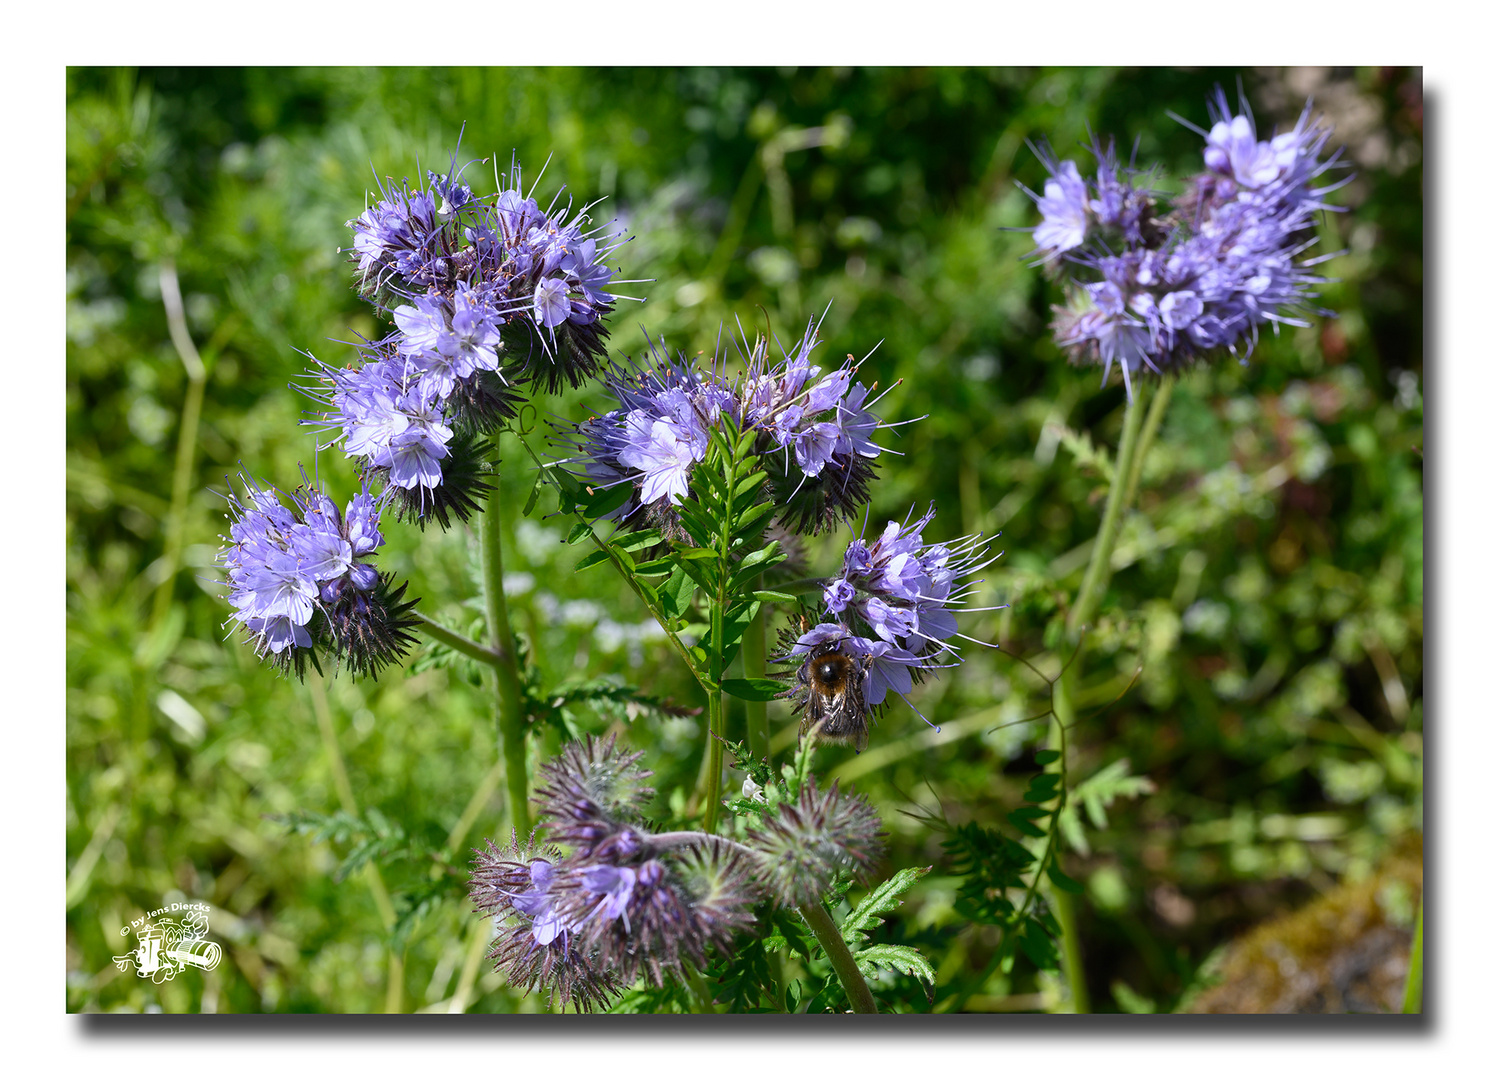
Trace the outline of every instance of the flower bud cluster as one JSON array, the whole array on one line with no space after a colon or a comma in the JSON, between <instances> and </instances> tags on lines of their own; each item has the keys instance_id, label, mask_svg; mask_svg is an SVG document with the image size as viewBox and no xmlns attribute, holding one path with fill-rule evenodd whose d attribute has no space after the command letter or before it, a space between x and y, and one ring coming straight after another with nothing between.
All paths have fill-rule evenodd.
<instances>
[{"instance_id":1,"label":"flower bud cluster","mask_svg":"<svg viewBox=\"0 0 1489 1080\"><path fill-rule=\"evenodd\" d=\"M376 204L348 224L354 234L353 250L362 294L396 323L392 335L360 346L358 361L342 369L318 363L319 389L312 394L325 407L313 420L384 485L404 513L421 520L431 515L447 526L449 512L467 518L485 486L465 483L464 460L480 453L476 436L492 434L515 414L525 382L575 385L596 373L604 355L602 322L617 298L607 290L615 271L603 261L618 245L612 226L588 227L587 207L569 219L570 206L542 208L522 190L520 169L515 166L503 191L480 199L454 176L429 173L425 187L387 184Z\"/></svg>"},{"instance_id":2,"label":"flower bud cluster","mask_svg":"<svg viewBox=\"0 0 1489 1080\"><path fill-rule=\"evenodd\" d=\"M1116 362L1130 390L1133 376L1145 370L1161 376L1225 350L1246 360L1263 324L1307 326L1306 314L1326 314L1311 303L1324 279L1313 268L1332 256L1301 257L1317 241L1312 229L1318 212L1336 210L1323 197L1349 181L1316 187L1313 183L1338 164L1339 154L1323 156L1330 129L1317 124L1306 108L1293 129L1260 141L1250 115L1232 115L1224 94L1218 93L1212 106L1213 128L1206 134L1205 171L1191 180L1169 214L1157 215L1158 193L1139 185L1138 176L1117 161L1114 144L1091 146L1097 165L1094 181L1083 178L1074 162L1040 152L1051 176L1035 199L1042 219L1032 232L1040 261L1071 273L1068 306L1056 310L1054 334L1073 362L1102 363L1106 375Z\"/></svg>"},{"instance_id":3,"label":"flower bud cluster","mask_svg":"<svg viewBox=\"0 0 1489 1080\"><path fill-rule=\"evenodd\" d=\"M650 773L639 766L640 754L619 751L613 736L603 741L591 737L568 744L558 758L541 769L535 799L549 837L570 851L516 844L504 849L491 846L478 856L470 890L476 906L499 920L491 956L513 984L544 989L587 1010L605 1002L608 994L641 978L659 986L667 972L705 966L707 949L727 945L736 930L754 921L750 908L757 898L746 854L713 837L689 833L684 843L645 830L638 813L651 791L641 783Z\"/></svg>"},{"instance_id":4,"label":"flower bud cluster","mask_svg":"<svg viewBox=\"0 0 1489 1080\"><path fill-rule=\"evenodd\" d=\"M535 839L478 852L470 887L473 902L497 921L491 957L513 985L541 989L586 1011L606 1004L612 994L640 979L659 987L668 973L706 966L708 950L727 947L736 931L754 922L751 907L762 899L795 906L817 901L843 870L864 878L883 856L880 819L866 801L834 786L822 793L808 776L794 801L785 801L782 785L770 784L771 797L743 843L698 832L655 833L647 829L639 816L652 792L643 782L651 774L639 766L640 754L619 750L613 736L602 741L591 736L571 744L541 770L535 793L543 830L555 846L540 847Z\"/></svg>"},{"instance_id":5,"label":"flower bud cluster","mask_svg":"<svg viewBox=\"0 0 1489 1080\"><path fill-rule=\"evenodd\" d=\"M409 604L402 602L403 586L392 590L370 560L383 541L379 526L378 505L365 486L341 512L328 496L309 481L283 504L277 492L247 480L244 500L230 495L230 534L217 558L227 574L233 616L258 654L303 677L305 660L320 646L346 661L355 673L375 676L382 666L401 655L411 642Z\"/></svg>"},{"instance_id":6,"label":"flower bud cluster","mask_svg":"<svg viewBox=\"0 0 1489 1080\"><path fill-rule=\"evenodd\" d=\"M808 356L819 343L816 326L810 323L800 344L775 365L769 361L763 339L747 353L744 371L732 380L724 375L719 357L706 370L654 347L650 365L639 369L612 368L605 381L620 408L574 426L566 441L576 454L568 460L584 463L586 479L595 486L631 485L630 497L611 515L625 522L665 527L688 490L691 470L706 454L710 436L726 414L739 428L761 433L756 444L780 510L779 521L786 527L815 534L856 513L876 475L874 461L884 450L874 439L882 425L871 411L870 388L853 381L855 366L825 374Z\"/></svg>"},{"instance_id":7,"label":"flower bud cluster","mask_svg":"<svg viewBox=\"0 0 1489 1080\"><path fill-rule=\"evenodd\" d=\"M872 807L859 795L839 791L836 781L826 792L819 791L814 777L807 776L794 803L781 802L748 831L747 838L754 851L760 884L781 903L798 906L819 901L839 872L846 871L862 879L881 861L884 849L881 822Z\"/></svg>"},{"instance_id":8,"label":"flower bud cluster","mask_svg":"<svg viewBox=\"0 0 1489 1080\"><path fill-rule=\"evenodd\" d=\"M926 544L922 534L935 515L934 505L922 517L906 525L892 520L875 540L853 539L846 548L840 575L827 582L821 595L824 614L832 616L796 638L789 651L792 657L809 656L830 644L853 658L861 675L863 700L870 710L883 703L890 689L904 696L927 671L960 663L959 651L951 642L959 633L955 609L962 608L975 583L968 578L996 559L987 555L991 540L976 534L942 544ZM814 692L811 680L801 680L790 691L797 698Z\"/></svg>"}]
</instances>

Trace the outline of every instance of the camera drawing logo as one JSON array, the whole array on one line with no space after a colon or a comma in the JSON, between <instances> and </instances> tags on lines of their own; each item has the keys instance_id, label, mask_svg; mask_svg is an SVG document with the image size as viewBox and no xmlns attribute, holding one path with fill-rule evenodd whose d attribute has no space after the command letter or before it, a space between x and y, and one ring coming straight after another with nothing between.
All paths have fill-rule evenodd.
<instances>
[{"instance_id":1,"label":"camera drawing logo","mask_svg":"<svg viewBox=\"0 0 1489 1080\"><path fill-rule=\"evenodd\" d=\"M210 971L222 960L222 949L218 943L207 939L209 906L205 903L173 903L138 918L121 930L121 934L136 933L137 946L132 952L112 957L120 971L127 971L133 964L138 977L149 977L157 984L171 979L189 966Z\"/></svg>"}]
</instances>

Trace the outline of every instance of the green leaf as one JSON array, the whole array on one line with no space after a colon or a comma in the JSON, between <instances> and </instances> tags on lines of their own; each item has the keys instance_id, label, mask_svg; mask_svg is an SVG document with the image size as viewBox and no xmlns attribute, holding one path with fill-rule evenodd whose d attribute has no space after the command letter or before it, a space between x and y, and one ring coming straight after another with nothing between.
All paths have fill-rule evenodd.
<instances>
[{"instance_id":1,"label":"green leaf","mask_svg":"<svg viewBox=\"0 0 1489 1080\"><path fill-rule=\"evenodd\" d=\"M1023 834L1030 837L1044 837L1047 833L1032 823L1015 816L1018 812L1017 810L1007 815L1008 820Z\"/></svg>"},{"instance_id":2,"label":"green leaf","mask_svg":"<svg viewBox=\"0 0 1489 1080\"><path fill-rule=\"evenodd\" d=\"M1066 875L1059 867L1057 863L1052 860L1048 866L1046 872L1051 882L1056 886L1066 892L1075 895L1084 894L1085 888L1082 884Z\"/></svg>"},{"instance_id":3,"label":"green leaf","mask_svg":"<svg viewBox=\"0 0 1489 1080\"><path fill-rule=\"evenodd\" d=\"M911 975L920 980L929 999L933 998L936 974L935 970L925 956L911 946L900 944L876 944L854 954L854 958L864 976L873 977L875 966L886 967L907 975Z\"/></svg>"},{"instance_id":4,"label":"green leaf","mask_svg":"<svg viewBox=\"0 0 1489 1080\"><path fill-rule=\"evenodd\" d=\"M797 598L789 594L771 590L760 589L754 591L753 596L758 601L765 601L779 603L792 603Z\"/></svg>"},{"instance_id":5,"label":"green leaf","mask_svg":"<svg viewBox=\"0 0 1489 1080\"><path fill-rule=\"evenodd\" d=\"M1051 749L1046 749L1035 752L1034 761L1036 765L1043 767L1058 761L1061 755L1059 751Z\"/></svg>"},{"instance_id":6,"label":"green leaf","mask_svg":"<svg viewBox=\"0 0 1489 1080\"><path fill-rule=\"evenodd\" d=\"M730 695L748 701L768 701L775 700L787 688L785 683L765 678L742 678L722 680L721 688Z\"/></svg>"},{"instance_id":7,"label":"green leaf","mask_svg":"<svg viewBox=\"0 0 1489 1080\"><path fill-rule=\"evenodd\" d=\"M764 483L767 478L764 471L754 471L735 484L733 495L736 502L744 502Z\"/></svg>"},{"instance_id":8,"label":"green leaf","mask_svg":"<svg viewBox=\"0 0 1489 1080\"><path fill-rule=\"evenodd\" d=\"M571 529L565 541L568 544L574 544L594 535L594 531L592 527L585 522L581 521L575 523Z\"/></svg>"},{"instance_id":9,"label":"green leaf","mask_svg":"<svg viewBox=\"0 0 1489 1080\"><path fill-rule=\"evenodd\" d=\"M1057 774L1047 773L1041 773L1034 777L1029 783L1024 794L1025 801L1032 803L1043 803L1054 798L1059 788L1060 778Z\"/></svg>"},{"instance_id":10,"label":"green leaf","mask_svg":"<svg viewBox=\"0 0 1489 1080\"><path fill-rule=\"evenodd\" d=\"M634 491L632 485L623 483L595 492L593 498L586 504L586 513L592 518L600 518L624 505Z\"/></svg>"},{"instance_id":11,"label":"green leaf","mask_svg":"<svg viewBox=\"0 0 1489 1080\"><path fill-rule=\"evenodd\" d=\"M541 484L541 479L535 479L534 483L525 503L522 512L523 516L527 517L531 516L539 497Z\"/></svg>"},{"instance_id":12,"label":"green leaf","mask_svg":"<svg viewBox=\"0 0 1489 1080\"><path fill-rule=\"evenodd\" d=\"M774 504L769 502L765 502L751 506L740 514L735 525L735 532L741 535L747 535L762 519L766 519L766 524L776 508Z\"/></svg>"},{"instance_id":13,"label":"green leaf","mask_svg":"<svg viewBox=\"0 0 1489 1080\"><path fill-rule=\"evenodd\" d=\"M662 542L662 536L658 529L646 529L631 533L622 533L610 541L610 546L629 551L633 551L639 548L650 547Z\"/></svg>"},{"instance_id":14,"label":"green leaf","mask_svg":"<svg viewBox=\"0 0 1489 1080\"><path fill-rule=\"evenodd\" d=\"M578 561L575 566L576 573L610 561L609 555L604 550L599 550L591 553Z\"/></svg>"},{"instance_id":15,"label":"green leaf","mask_svg":"<svg viewBox=\"0 0 1489 1080\"><path fill-rule=\"evenodd\" d=\"M1020 948L1028 959L1040 970L1052 971L1059 969L1059 957L1057 948L1051 936L1037 923L1032 921L1025 924L1025 929L1019 940Z\"/></svg>"},{"instance_id":16,"label":"green leaf","mask_svg":"<svg viewBox=\"0 0 1489 1080\"><path fill-rule=\"evenodd\" d=\"M863 933L883 922L878 916L902 905L905 895L918 879L930 872L931 867L915 867L911 866L900 871L890 879L882 883L866 896L840 926L845 938L854 933Z\"/></svg>"}]
</instances>

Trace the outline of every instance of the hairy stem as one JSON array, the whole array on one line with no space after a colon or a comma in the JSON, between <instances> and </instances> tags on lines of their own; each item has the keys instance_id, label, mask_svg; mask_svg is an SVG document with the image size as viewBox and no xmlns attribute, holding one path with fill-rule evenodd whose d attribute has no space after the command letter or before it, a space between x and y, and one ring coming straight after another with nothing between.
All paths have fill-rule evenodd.
<instances>
[{"instance_id":1,"label":"hairy stem","mask_svg":"<svg viewBox=\"0 0 1489 1080\"><path fill-rule=\"evenodd\" d=\"M527 797L526 722L522 691L516 664L517 649L508 616L502 578L500 487L500 446L493 451L490 463L490 490L484 510L479 516L480 559L487 626L491 652L505 658L494 665L496 689L496 706L507 785L510 821L519 836L526 836L531 829Z\"/></svg>"},{"instance_id":2,"label":"hairy stem","mask_svg":"<svg viewBox=\"0 0 1489 1080\"><path fill-rule=\"evenodd\" d=\"M766 665L766 616L763 608L746 630L742 644L743 675L747 678L764 678ZM769 765L769 731L766 702L747 700L745 706L748 750L753 757L765 764Z\"/></svg>"},{"instance_id":3,"label":"hairy stem","mask_svg":"<svg viewBox=\"0 0 1489 1080\"><path fill-rule=\"evenodd\" d=\"M1067 641L1073 641L1093 614L1104 595L1108 581L1111 558L1126 500L1144 407L1141 384L1134 387L1133 398L1126 408L1112 479L1092 558L1088 564L1075 603L1070 610L1067 620Z\"/></svg>"},{"instance_id":4,"label":"hairy stem","mask_svg":"<svg viewBox=\"0 0 1489 1080\"><path fill-rule=\"evenodd\" d=\"M495 645L490 646L479 643L441 624L420 612L416 611L412 613L430 637L475 660L498 669L508 663L508 657Z\"/></svg>"},{"instance_id":5,"label":"hairy stem","mask_svg":"<svg viewBox=\"0 0 1489 1080\"><path fill-rule=\"evenodd\" d=\"M1173 393L1175 382L1174 376L1166 375L1161 380L1153 400L1149 406L1140 434L1123 500L1121 511L1122 516L1133 502L1140 484L1146 456L1155 440Z\"/></svg>"},{"instance_id":6,"label":"hairy stem","mask_svg":"<svg viewBox=\"0 0 1489 1080\"><path fill-rule=\"evenodd\" d=\"M723 676L723 657L722 646L727 598L721 582L719 594L710 606L711 637L714 644L710 650L709 663L710 684L706 688L708 705L707 766L704 799L704 832L715 833L718 822L723 763L724 713L722 684Z\"/></svg>"},{"instance_id":7,"label":"hairy stem","mask_svg":"<svg viewBox=\"0 0 1489 1080\"><path fill-rule=\"evenodd\" d=\"M1154 438L1172 391L1172 379L1162 381L1149 414L1149 424L1143 425L1144 407L1141 384L1134 387L1133 396L1126 409L1112 479L1092 555L1075 602L1066 620L1067 663L1055 686L1050 741L1064 743L1062 723L1075 723L1074 701L1080 675L1080 653L1076 649L1081 633L1103 600L1109 583L1110 563L1121 521L1134 494L1144 457ZM1056 916L1061 928L1062 962L1074 1013L1089 1013L1089 996L1080 953L1075 899L1058 888L1052 888ZM1062 768L1069 769L1067 754L1062 754ZM1052 821L1050 844L1054 844Z\"/></svg>"},{"instance_id":8,"label":"hairy stem","mask_svg":"<svg viewBox=\"0 0 1489 1080\"><path fill-rule=\"evenodd\" d=\"M878 1014L878 1009L861 971L843 939L831 915L819 900L798 909L820 944L844 988L855 1013Z\"/></svg>"}]
</instances>

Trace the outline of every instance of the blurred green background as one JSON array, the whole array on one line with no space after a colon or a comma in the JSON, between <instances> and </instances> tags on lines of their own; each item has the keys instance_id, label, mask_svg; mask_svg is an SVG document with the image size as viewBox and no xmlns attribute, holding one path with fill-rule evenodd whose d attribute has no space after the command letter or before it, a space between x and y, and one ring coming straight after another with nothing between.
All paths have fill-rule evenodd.
<instances>
[{"instance_id":1,"label":"blurred green background","mask_svg":"<svg viewBox=\"0 0 1489 1080\"><path fill-rule=\"evenodd\" d=\"M1098 522L1124 391L1064 363L1046 329L1057 289L1024 261L1035 209L1016 184L1043 185L1027 138L1087 165L1088 128L1165 165L1169 186L1201 167L1202 141L1167 113L1205 125L1208 93L1243 85L1264 130L1291 123L1310 96L1347 151L1355 177L1322 227L1334 320L1263 339L1249 365L1228 361L1182 379L1115 554L1112 590L1088 645L1072 780L1122 764L1153 787L1084 819L1085 844L1066 867L1087 885L1079 926L1096 1010L1172 1010L1203 987L1202 962L1246 929L1371 873L1420 829L1422 629L1422 96L1419 70L938 69L71 70L67 79L67 1006L69 1010L326 1011L537 1008L465 961L478 934L459 884L470 846L504 828L489 694L476 672L415 661L372 682L282 680L228 635L214 567L228 476L244 469L288 489L317 467L344 502L354 471L302 426L304 351L340 364L354 335L380 336L339 252L376 172L400 179L460 157L520 158L545 202L562 184L634 233L618 260L647 302L618 306L611 354L639 356L647 333L691 354L712 352L721 324L796 342L808 315L828 308L819 363L868 354L866 379L902 383L879 406L887 421L925 417L901 429L873 498L873 528L934 498L940 539L977 530L1002 533L981 597L1008 608L978 617L968 631L1001 644L916 692L939 737L902 705L887 712L862 755L834 748L818 760L878 805L891 835L890 867L938 864L937 836L901 809L928 808L993 825L1016 803L1042 728L1047 688L1009 653L1052 672L1045 631L1072 600ZM700 694L625 588L602 568L578 576L549 492L523 517L533 472L509 437L503 498L513 619L549 681L609 675L678 706L673 712L572 710L576 730L620 730L648 755L659 799L681 803L701 768ZM1030 969L988 973L993 939L952 911L956 880L933 870L885 930L941 965L937 1000L989 1011L1048 1008L1057 990ZM131 918L183 899L209 901L223 963L158 984L115 968ZM445 623L476 627L472 536L389 524L383 558ZM174 265L202 368L200 425L188 460L177 445L193 391L162 302L162 267ZM349 796L380 829L316 843L271 815L336 812ZM611 407L596 387L536 402L538 418L578 419ZM1412 920L1414 897L1384 889L1377 914L1398 929ZM378 858L408 837L444 854L436 859ZM842 535L806 545L819 572L840 555ZM555 723L531 740L541 762L565 735ZM771 706L779 746L790 745L793 718ZM326 744L330 730L345 760L344 791ZM466 173L478 193L491 190L489 165Z\"/></svg>"}]
</instances>

